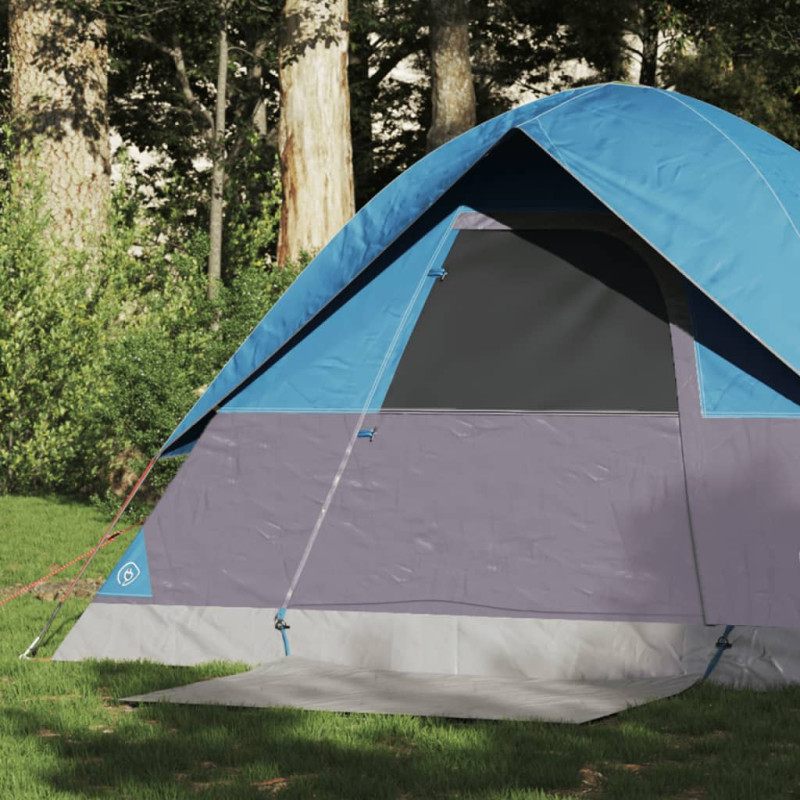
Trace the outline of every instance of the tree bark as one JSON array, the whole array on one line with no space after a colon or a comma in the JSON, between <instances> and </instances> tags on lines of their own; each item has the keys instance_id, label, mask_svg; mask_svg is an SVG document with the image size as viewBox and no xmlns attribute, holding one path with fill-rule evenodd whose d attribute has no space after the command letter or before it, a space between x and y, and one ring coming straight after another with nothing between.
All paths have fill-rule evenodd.
<instances>
[{"instance_id":1,"label":"tree bark","mask_svg":"<svg viewBox=\"0 0 800 800\"><path fill-rule=\"evenodd\" d=\"M657 86L659 47L659 23L657 11L654 2L644 2L641 11L641 30L640 35L642 52L639 79L641 85Z\"/></svg>"},{"instance_id":2,"label":"tree bark","mask_svg":"<svg viewBox=\"0 0 800 800\"><path fill-rule=\"evenodd\" d=\"M85 247L96 233L105 230L110 192L110 156L107 107L108 59L105 21L69 8L55 0L9 0L9 44L11 60L11 109L16 135L21 146L18 164L23 177L37 175L44 183L44 202L52 217L53 230L68 246Z\"/></svg>"},{"instance_id":3,"label":"tree bark","mask_svg":"<svg viewBox=\"0 0 800 800\"><path fill-rule=\"evenodd\" d=\"M432 118L427 138L427 150L432 150L474 126L476 121L475 94L471 66L469 44L469 0L430 0L430 39Z\"/></svg>"},{"instance_id":4,"label":"tree bark","mask_svg":"<svg viewBox=\"0 0 800 800\"><path fill-rule=\"evenodd\" d=\"M370 183L374 172L372 121L372 107L375 88L370 80L369 67L370 44L368 30L363 26L350 32L350 62L348 68L351 112L350 117L352 137L355 196L356 207L361 207L369 198Z\"/></svg>"},{"instance_id":5,"label":"tree bark","mask_svg":"<svg viewBox=\"0 0 800 800\"><path fill-rule=\"evenodd\" d=\"M281 112L279 126L279 148L283 189L283 201L278 248L278 264L297 259L302 251L312 252L323 247L354 213L354 193L347 66L348 36L347 0L285 0L280 43Z\"/></svg>"},{"instance_id":6,"label":"tree bark","mask_svg":"<svg viewBox=\"0 0 800 800\"><path fill-rule=\"evenodd\" d=\"M207 273L207 297L212 300L216 297L221 279L224 207L224 195L226 176L226 159L225 144L229 50L227 24L228 2L221 2L220 7L220 22L218 32L218 59L214 124L212 132L211 154L212 160L212 179L209 232L209 253Z\"/></svg>"},{"instance_id":7,"label":"tree bark","mask_svg":"<svg viewBox=\"0 0 800 800\"><path fill-rule=\"evenodd\" d=\"M265 100L265 89L263 84L264 68L263 58L269 42L263 35L258 37L253 52L253 62L249 70L249 77L252 95L255 99L252 114L252 125L260 139L266 139L269 133L268 124L267 106Z\"/></svg>"}]
</instances>

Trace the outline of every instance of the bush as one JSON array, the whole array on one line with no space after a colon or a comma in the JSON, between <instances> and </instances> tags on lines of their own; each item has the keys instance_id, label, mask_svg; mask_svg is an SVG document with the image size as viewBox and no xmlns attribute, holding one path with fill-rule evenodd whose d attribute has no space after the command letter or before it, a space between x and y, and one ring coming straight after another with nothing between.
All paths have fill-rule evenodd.
<instances>
[{"instance_id":1,"label":"bush","mask_svg":"<svg viewBox=\"0 0 800 800\"><path fill-rule=\"evenodd\" d=\"M63 255L47 233L50 227L37 186L19 194L0 189L0 492L54 492L85 495L124 492L236 348L297 274L293 269L274 270L267 259L239 262L229 273L229 284L213 302L205 298L206 235L203 231L172 238L136 220L127 200L119 213L112 213L108 233L93 247ZM253 226L259 242L248 250L246 229L238 229L235 236L244 253L263 251L265 233L277 229L263 221ZM175 469L159 469L151 486L163 487Z\"/></svg>"}]
</instances>

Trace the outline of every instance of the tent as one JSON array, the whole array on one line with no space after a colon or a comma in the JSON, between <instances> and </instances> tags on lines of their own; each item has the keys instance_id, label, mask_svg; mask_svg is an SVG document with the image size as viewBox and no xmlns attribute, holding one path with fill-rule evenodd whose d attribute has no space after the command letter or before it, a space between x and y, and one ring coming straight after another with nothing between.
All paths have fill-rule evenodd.
<instances>
[{"instance_id":1,"label":"tent","mask_svg":"<svg viewBox=\"0 0 800 800\"><path fill-rule=\"evenodd\" d=\"M286 637L296 663L329 669L446 677L501 681L653 681L702 674L714 653L723 655L711 677L740 685L768 685L800 677L800 414L800 155L789 146L726 112L678 93L621 84L604 84L568 91L516 108L465 133L415 164L365 206L318 255L250 335L167 441L159 457L189 455L159 504L55 657L145 658L181 665L221 658L268 664L282 659Z\"/></svg>"}]
</instances>

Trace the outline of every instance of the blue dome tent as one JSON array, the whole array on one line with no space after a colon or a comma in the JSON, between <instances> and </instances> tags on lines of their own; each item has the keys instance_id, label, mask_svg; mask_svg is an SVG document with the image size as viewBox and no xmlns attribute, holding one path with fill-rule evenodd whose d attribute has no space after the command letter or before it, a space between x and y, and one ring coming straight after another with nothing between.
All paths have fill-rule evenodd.
<instances>
[{"instance_id":1,"label":"blue dome tent","mask_svg":"<svg viewBox=\"0 0 800 800\"><path fill-rule=\"evenodd\" d=\"M678 690L703 673L725 626L737 626L712 677L737 684L764 685L800 677L800 548L797 531L800 481L800 153L727 112L675 93L620 83L575 89L514 109L462 135L415 164L365 206L317 256L247 339L165 444L159 457L189 455L159 504L55 657L147 658L181 665L220 657L268 664L258 691L293 669L299 705L316 707L304 689L339 671L386 670L392 687L426 674L441 702L376 700L359 684L336 708L434 712L460 716L544 716L527 691L540 680L612 682L619 708L646 696ZM614 708L584 698L547 718L586 719ZM478 709L463 698L488 692L486 678L508 694ZM272 630L275 615L290 624L291 659L280 661L287 632ZM465 683L450 697L435 680L456 675Z\"/></svg>"}]
</instances>

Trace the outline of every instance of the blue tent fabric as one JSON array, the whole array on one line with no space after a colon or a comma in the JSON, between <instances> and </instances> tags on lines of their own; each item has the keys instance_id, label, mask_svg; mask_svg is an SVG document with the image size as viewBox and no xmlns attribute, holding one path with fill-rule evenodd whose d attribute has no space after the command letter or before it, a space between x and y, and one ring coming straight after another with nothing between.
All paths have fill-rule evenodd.
<instances>
[{"instance_id":1,"label":"blue tent fabric","mask_svg":"<svg viewBox=\"0 0 800 800\"><path fill-rule=\"evenodd\" d=\"M140 530L124 553L119 561L97 593L101 597L138 598L152 598L152 593L144 530Z\"/></svg>"},{"instance_id":2,"label":"blue tent fabric","mask_svg":"<svg viewBox=\"0 0 800 800\"><path fill-rule=\"evenodd\" d=\"M456 233L450 229L453 213L432 228L428 234L420 238L418 246L411 247L394 260L390 267L383 270L347 303L346 313L334 313L321 324L317 335L306 337L254 381L250 382L220 409L227 412L282 411L291 413L316 412L360 412L370 396L372 408L379 408L395 368L436 277L431 274L445 259ZM383 369L382 364L417 283L427 275L426 284L414 303ZM371 385L380 371L382 377L374 392Z\"/></svg>"},{"instance_id":3,"label":"blue tent fabric","mask_svg":"<svg viewBox=\"0 0 800 800\"><path fill-rule=\"evenodd\" d=\"M597 213L608 211L522 132L509 135L429 209L305 328L302 335L294 337L276 357L249 379L219 409L220 413L271 412L294 413L360 413L369 399L368 412L380 410L412 330L458 231L453 229L454 218L477 207L513 210ZM398 335L394 336L421 276L428 278ZM527 187L534 181L546 182L548 192L530 194Z\"/></svg>"},{"instance_id":4,"label":"blue tent fabric","mask_svg":"<svg viewBox=\"0 0 800 800\"><path fill-rule=\"evenodd\" d=\"M361 210L318 255L243 344L164 445L161 456L188 453L210 413L230 399L245 382L443 196L448 189L513 130L521 131L678 269L695 286L794 371L800 369L800 339L795 299L800 288L800 236L795 220L800 218L800 159L796 151L761 130L707 104L671 92L620 84L605 84L569 91L514 109L456 138L408 169ZM714 405L720 414L737 412L723 403Z\"/></svg>"},{"instance_id":5,"label":"blue tent fabric","mask_svg":"<svg viewBox=\"0 0 800 800\"><path fill-rule=\"evenodd\" d=\"M787 207L800 211L796 190L789 190L788 177L800 182L800 159L796 152L767 133L706 104L670 92L638 87L610 86L569 106L569 113L551 114L521 125L522 129L688 278L780 358L796 370L800 364L800 338L795 326L786 323L796 317L796 300L800 286L800 235ZM784 173L780 195L769 178ZM613 103L604 97L611 92Z\"/></svg>"},{"instance_id":6,"label":"blue tent fabric","mask_svg":"<svg viewBox=\"0 0 800 800\"><path fill-rule=\"evenodd\" d=\"M434 151L407 170L363 207L358 213L313 260L237 351L165 443L160 455L181 455L189 452L197 438L190 431L251 375L295 333L322 309L472 166L505 134L524 121L588 92L597 91L600 87L586 87L555 95L515 109L482 124Z\"/></svg>"},{"instance_id":7,"label":"blue tent fabric","mask_svg":"<svg viewBox=\"0 0 800 800\"><path fill-rule=\"evenodd\" d=\"M752 336L695 287L686 284L685 288L694 336L695 357L702 415L709 418L800 418L800 378L782 362L765 351Z\"/></svg>"}]
</instances>

